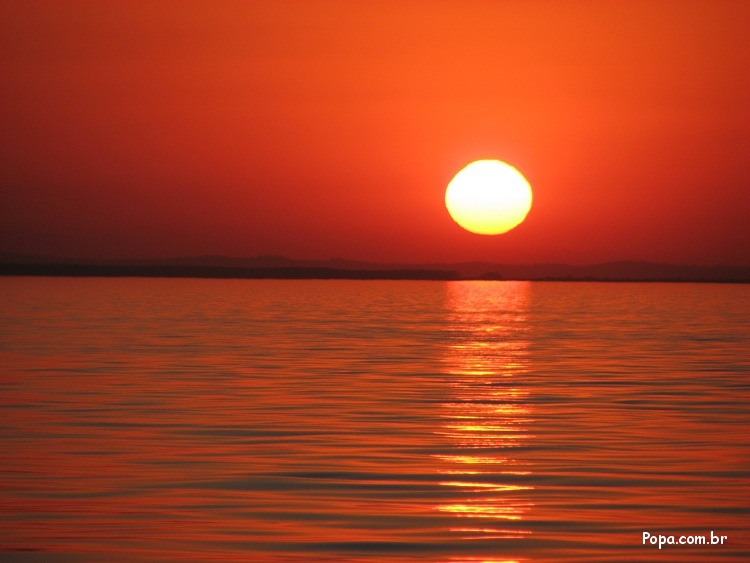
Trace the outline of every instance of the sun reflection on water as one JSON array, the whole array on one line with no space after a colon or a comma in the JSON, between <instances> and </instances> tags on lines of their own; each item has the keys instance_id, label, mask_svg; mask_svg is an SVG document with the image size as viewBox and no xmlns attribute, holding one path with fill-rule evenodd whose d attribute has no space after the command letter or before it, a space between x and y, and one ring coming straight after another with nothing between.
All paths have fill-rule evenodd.
<instances>
[{"instance_id":1,"label":"sun reflection on water","mask_svg":"<svg viewBox=\"0 0 750 563\"><path fill-rule=\"evenodd\" d=\"M449 398L442 406L442 424L436 432L446 438L459 453L434 456L440 460L440 473L447 477L441 484L452 492L449 500L435 507L438 511L451 514L458 519L481 519L482 524L458 523L449 529L464 539L520 538L532 533L522 525L524 518L532 506L528 493L532 488L526 480L532 469L517 456L521 448L526 447L533 438L528 429L531 413L528 403L528 390L523 386L522 377L526 371L528 348L526 315L530 290L528 282L456 282L449 284L448 295L452 336L446 351L444 364L449 383Z\"/></svg>"}]
</instances>

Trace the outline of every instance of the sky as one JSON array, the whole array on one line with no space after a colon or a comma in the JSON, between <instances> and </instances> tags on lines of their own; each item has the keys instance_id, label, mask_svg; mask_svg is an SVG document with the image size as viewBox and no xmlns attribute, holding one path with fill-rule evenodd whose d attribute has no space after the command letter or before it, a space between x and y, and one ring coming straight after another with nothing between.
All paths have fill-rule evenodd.
<instances>
[{"instance_id":1,"label":"sky","mask_svg":"<svg viewBox=\"0 0 750 563\"><path fill-rule=\"evenodd\" d=\"M340 258L381 262L593 263L626 260L706 265L750 266L750 2L739 0L369 1L130 1L0 0L0 252L83 258L159 258L213 254L241 257L275 254L302 259ZM494 157L518 168L532 185L534 201L525 222L502 236L475 235L460 228L444 208L445 189L452 176L472 160Z\"/></svg>"}]
</instances>

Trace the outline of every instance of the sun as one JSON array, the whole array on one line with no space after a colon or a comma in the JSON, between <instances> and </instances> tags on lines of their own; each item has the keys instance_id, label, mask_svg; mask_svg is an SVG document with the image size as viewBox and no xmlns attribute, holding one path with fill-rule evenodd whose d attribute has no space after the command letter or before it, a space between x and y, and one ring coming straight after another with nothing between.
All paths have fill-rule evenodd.
<instances>
[{"instance_id":1,"label":"sun","mask_svg":"<svg viewBox=\"0 0 750 563\"><path fill-rule=\"evenodd\" d=\"M487 235L495 235L504 233L519 225L525 218L531 207L532 193L530 185L521 173L512 166L498 160L478 160L469 164L457 173L448 185L445 195L445 202L448 212L456 223L470 232Z\"/></svg>"}]
</instances>

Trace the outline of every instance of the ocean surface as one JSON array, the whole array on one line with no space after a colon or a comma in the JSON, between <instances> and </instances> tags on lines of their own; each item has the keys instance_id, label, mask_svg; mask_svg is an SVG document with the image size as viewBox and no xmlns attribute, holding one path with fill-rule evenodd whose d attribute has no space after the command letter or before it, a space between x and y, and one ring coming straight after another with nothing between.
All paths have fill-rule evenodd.
<instances>
[{"instance_id":1,"label":"ocean surface","mask_svg":"<svg viewBox=\"0 0 750 563\"><path fill-rule=\"evenodd\" d=\"M276 562L354 561L358 562L743 561L750 559L750 285L717 284L136 279L12 277L0 279L0 559L14 561L186 560ZM644 533L682 538L727 536L715 545L652 545Z\"/></svg>"}]
</instances>

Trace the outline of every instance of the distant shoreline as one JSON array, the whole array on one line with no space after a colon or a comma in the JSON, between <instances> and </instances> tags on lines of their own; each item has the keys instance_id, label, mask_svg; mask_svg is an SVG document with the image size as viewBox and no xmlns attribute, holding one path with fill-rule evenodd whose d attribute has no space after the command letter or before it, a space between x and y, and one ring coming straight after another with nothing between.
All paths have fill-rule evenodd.
<instances>
[{"instance_id":1,"label":"distant shoreline","mask_svg":"<svg viewBox=\"0 0 750 563\"><path fill-rule=\"evenodd\" d=\"M706 276L702 277L656 276L608 276L584 275L508 276L504 277L496 272L477 275L465 275L458 271L437 269L402 268L386 269L356 269L298 266L256 267L159 265L123 265L56 263L0 263L0 276L79 277L121 277L231 279L372 280L459 281L512 281L631 282L704 283L750 283L750 276L736 277Z\"/></svg>"},{"instance_id":2,"label":"distant shoreline","mask_svg":"<svg viewBox=\"0 0 750 563\"><path fill-rule=\"evenodd\" d=\"M0 275L7 276L93 277L140 277L185 278L242 279L317 279L428 280L445 281L462 279L458 273L438 270L400 270L353 270L330 268L302 267L274 267L258 268L202 266L123 266L101 265L59 264L1 264Z\"/></svg>"}]
</instances>

